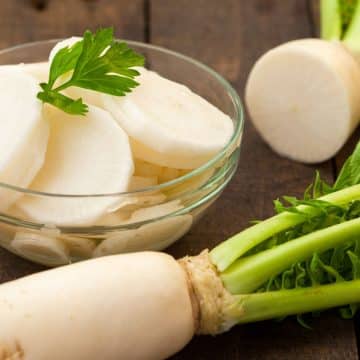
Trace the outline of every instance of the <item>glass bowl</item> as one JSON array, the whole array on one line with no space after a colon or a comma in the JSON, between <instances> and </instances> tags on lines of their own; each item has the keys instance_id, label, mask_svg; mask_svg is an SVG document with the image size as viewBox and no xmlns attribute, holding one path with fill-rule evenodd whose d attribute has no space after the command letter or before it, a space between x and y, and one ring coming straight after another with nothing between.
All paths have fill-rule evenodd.
<instances>
[{"instance_id":1,"label":"glass bowl","mask_svg":"<svg viewBox=\"0 0 360 360\"><path fill-rule=\"evenodd\" d=\"M183 236L204 213L207 208L218 198L234 174L237 168L243 125L243 115L241 102L236 92L226 80L206 66L184 55L158 47L143 43L128 41L129 45L146 57L147 67L158 72L164 76L187 86L229 115L234 122L234 133L228 143L220 153L197 169L185 173L178 173L179 177L155 186L135 190L127 193L74 195L40 193L0 182L0 190L10 192L10 196L51 197L54 204L59 203L83 202L83 206L91 206L92 202L113 200L123 205L91 223L79 226L71 226L34 221L13 207L0 213L0 245L12 252L29 260L49 266L57 266L94 257L119 253L146 250L162 250ZM0 65L47 61L49 52L58 40L52 40L25 44L0 51ZM147 171L154 171L151 167Z\"/></svg>"}]
</instances>

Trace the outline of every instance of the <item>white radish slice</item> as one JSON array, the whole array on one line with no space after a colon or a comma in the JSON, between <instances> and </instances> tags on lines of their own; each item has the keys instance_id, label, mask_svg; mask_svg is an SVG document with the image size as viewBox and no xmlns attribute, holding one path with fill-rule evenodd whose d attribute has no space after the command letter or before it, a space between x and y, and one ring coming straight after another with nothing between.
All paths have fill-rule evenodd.
<instances>
[{"instance_id":1,"label":"white radish slice","mask_svg":"<svg viewBox=\"0 0 360 360\"><path fill-rule=\"evenodd\" d=\"M158 177L160 184L174 179L184 174L184 170L167 167L160 166L138 159L134 159L135 169L135 174L138 175L147 177L156 176Z\"/></svg>"},{"instance_id":2,"label":"white radish slice","mask_svg":"<svg viewBox=\"0 0 360 360\"><path fill-rule=\"evenodd\" d=\"M96 242L92 239L76 237L75 236L63 235L57 239L63 243L68 253L70 258L74 261L86 259L90 257L92 253L96 246Z\"/></svg>"},{"instance_id":3,"label":"white radish slice","mask_svg":"<svg viewBox=\"0 0 360 360\"><path fill-rule=\"evenodd\" d=\"M360 116L360 67L347 50L339 43L313 39L306 39L289 42L268 52L259 59L250 73L246 89L246 101L253 123L263 138L275 152L292 159L307 163L315 163L324 161L332 157L343 145L359 122Z\"/></svg>"},{"instance_id":4,"label":"white radish slice","mask_svg":"<svg viewBox=\"0 0 360 360\"><path fill-rule=\"evenodd\" d=\"M62 241L52 237L36 233L26 232L17 232L10 246L17 254L33 261L48 266L57 266L70 263L67 251Z\"/></svg>"},{"instance_id":5,"label":"white radish slice","mask_svg":"<svg viewBox=\"0 0 360 360\"><path fill-rule=\"evenodd\" d=\"M174 200L163 204L142 208L135 211L131 216L128 223L131 223L145 221L155 218L164 216L184 208L180 200Z\"/></svg>"},{"instance_id":6,"label":"white radish slice","mask_svg":"<svg viewBox=\"0 0 360 360\"><path fill-rule=\"evenodd\" d=\"M126 211L136 210L140 207L146 206L150 206L156 204L161 204L166 200L166 196L162 193L158 191L153 191L155 192L134 194L123 196L115 203L113 207L109 208L108 212L114 212L119 210Z\"/></svg>"},{"instance_id":7,"label":"white radish slice","mask_svg":"<svg viewBox=\"0 0 360 360\"><path fill-rule=\"evenodd\" d=\"M175 259L166 254L149 252L95 259L43 272L4 284L0 287L0 320L0 348L9 349L10 355L21 349L22 357L30 360L85 360L94 359L155 360L167 358L182 348L194 336L195 328L191 299L185 272Z\"/></svg>"},{"instance_id":8,"label":"white radish slice","mask_svg":"<svg viewBox=\"0 0 360 360\"><path fill-rule=\"evenodd\" d=\"M30 187L41 192L63 194L101 194L122 192L126 191L133 172L133 164L131 151L127 136L106 111L90 106L86 116L79 116L69 115L53 107L48 106L45 112L46 117L50 125L50 133L49 144L45 164ZM119 196L92 197L77 197L35 196L27 195L16 205L32 219L45 224L66 225L82 225L91 223L100 217L119 201Z\"/></svg>"},{"instance_id":9,"label":"white radish slice","mask_svg":"<svg viewBox=\"0 0 360 360\"><path fill-rule=\"evenodd\" d=\"M3 67L0 71L0 182L6 183L24 188L28 187L44 163L49 131L47 122L42 118L41 111L41 103L37 100L36 96L39 90L38 83L33 77L27 74L19 68ZM3 186L0 190L0 210L5 210L21 196L21 193L5 189Z\"/></svg>"},{"instance_id":10,"label":"white radish slice","mask_svg":"<svg viewBox=\"0 0 360 360\"><path fill-rule=\"evenodd\" d=\"M96 223L97 226L118 226L126 223L131 215L131 211L125 209L121 209L113 212L107 213L97 220Z\"/></svg>"},{"instance_id":11,"label":"white radish slice","mask_svg":"<svg viewBox=\"0 0 360 360\"><path fill-rule=\"evenodd\" d=\"M40 63L36 63L22 64L21 65L24 71L29 74L36 78L39 82L46 82L48 81L50 65L48 62L38 62Z\"/></svg>"},{"instance_id":12,"label":"white radish slice","mask_svg":"<svg viewBox=\"0 0 360 360\"><path fill-rule=\"evenodd\" d=\"M179 169L164 167L162 172L160 176L159 177L159 181L160 183L164 183L175 179L182 175Z\"/></svg>"},{"instance_id":13,"label":"white radish slice","mask_svg":"<svg viewBox=\"0 0 360 360\"><path fill-rule=\"evenodd\" d=\"M158 181L158 178L155 176L148 177L138 176L133 176L131 179L128 189L128 191L135 191L143 189L157 185Z\"/></svg>"},{"instance_id":14,"label":"white radish slice","mask_svg":"<svg viewBox=\"0 0 360 360\"><path fill-rule=\"evenodd\" d=\"M135 171L135 175L139 176L148 177L160 176L162 173L163 169L164 168L155 164L144 161L140 159L134 159Z\"/></svg>"},{"instance_id":15,"label":"white radish slice","mask_svg":"<svg viewBox=\"0 0 360 360\"><path fill-rule=\"evenodd\" d=\"M11 65L0 65L0 70L2 71L8 69L17 69L26 73L30 75L35 78L38 82L47 82L48 80L50 64L47 62L39 62L35 63L22 63Z\"/></svg>"},{"instance_id":16,"label":"white radish slice","mask_svg":"<svg viewBox=\"0 0 360 360\"><path fill-rule=\"evenodd\" d=\"M111 112L119 123L128 134L131 139L132 147L135 157L158 165L184 169L190 169L198 167L210 159L224 147L229 140L233 132L233 124L230 118L214 106L184 86L164 78L154 72L142 69L140 76L135 79L141 84L125 97L116 97L103 95L105 109Z\"/></svg>"},{"instance_id":17,"label":"white radish slice","mask_svg":"<svg viewBox=\"0 0 360 360\"><path fill-rule=\"evenodd\" d=\"M186 214L161 219L144 225L136 229L119 231L111 235L99 244L95 250L93 256L95 257L126 252L145 250L161 250L169 246L185 234L190 228L192 224L192 215ZM134 212L126 223L130 224L149 220L167 215L183 208L180 201L176 200L168 203L151 207L140 209Z\"/></svg>"}]
</instances>

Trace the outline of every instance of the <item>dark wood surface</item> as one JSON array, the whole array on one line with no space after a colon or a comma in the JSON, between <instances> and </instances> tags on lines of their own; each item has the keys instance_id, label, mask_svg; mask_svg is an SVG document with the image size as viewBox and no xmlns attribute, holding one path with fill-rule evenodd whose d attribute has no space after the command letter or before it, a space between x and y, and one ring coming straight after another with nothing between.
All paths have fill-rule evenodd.
<instances>
[{"instance_id":1,"label":"dark wood surface","mask_svg":"<svg viewBox=\"0 0 360 360\"><path fill-rule=\"evenodd\" d=\"M118 36L129 39L141 40L168 47L194 57L213 67L229 80L242 96L246 78L253 63L263 52L280 43L292 39L317 35L317 1L305 0L143 0L0 0L0 48L30 41L63 37L80 34L87 28L95 29L99 26L114 26ZM246 226L249 220L267 217L272 214L272 200L284 194L300 195L313 177L314 167L301 165L278 157L262 142L249 121L247 120L239 169L234 179L221 197L204 218L187 235L167 251L178 257L188 254L195 254L205 247L210 248ZM269 321L235 328L228 333L217 337L197 337L181 352L172 359L230 359L357 359L356 321L341 321L335 312L330 312L313 321L313 330L307 330L301 327L292 318L279 323ZM0 249L0 282L7 281L42 269ZM359 136L359 131L336 158L319 166L325 179L332 180L344 159Z\"/></svg>"}]
</instances>

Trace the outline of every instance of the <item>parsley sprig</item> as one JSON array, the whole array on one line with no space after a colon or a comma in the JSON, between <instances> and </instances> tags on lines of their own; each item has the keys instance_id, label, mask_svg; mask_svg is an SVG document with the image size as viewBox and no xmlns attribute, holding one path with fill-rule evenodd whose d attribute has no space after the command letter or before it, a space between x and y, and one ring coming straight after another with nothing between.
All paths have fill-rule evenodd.
<instances>
[{"instance_id":1,"label":"parsley sprig","mask_svg":"<svg viewBox=\"0 0 360 360\"><path fill-rule=\"evenodd\" d=\"M71 46L65 47L59 50L54 57L51 63L48 82L40 84L42 90L36 95L40 100L56 107L70 114L79 115L84 115L88 110L88 106L83 102L82 98L77 99L73 99L60 92L72 86L73 86L117 96L124 96L139 84L133 79L140 74L132 67L144 65L144 57L133 50L124 42L115 41L112 27L98 30L94 35L91 31L85 31L83 39ZM72 72L70 78L66 79L64 75Z\"/></svg>"}]
</instances>

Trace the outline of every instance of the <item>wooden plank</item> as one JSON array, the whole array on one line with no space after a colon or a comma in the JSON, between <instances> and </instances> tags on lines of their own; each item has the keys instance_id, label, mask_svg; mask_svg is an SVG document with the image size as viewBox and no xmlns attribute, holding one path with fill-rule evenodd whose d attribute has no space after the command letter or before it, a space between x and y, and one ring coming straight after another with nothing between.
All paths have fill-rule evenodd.
<instances>
[{"instance_id":1,"label":"wooden plank","mask_svg":"<svg viewBox=\"0 0 360 360\"><path fill-rule=\"evenodd\" d=\"M246 79L252 64L263 52L287 40L311 36L312 32L308 5L305 0L257 0L251 1L241 0L223 0L220 7L218 0L178 0L174 3L163 0L152 0L150 4L150 41L192 56L213 67L232 82L242 96ZM263 218L272 214L272 200L284 194L300 195L312 179L315 167L306 166L283 159L276 155L262 142L249 121L247 121L239 169L235 177L222 196L199 224L186 236L168 250L176 256L182 256L188 253L195 254L205 247L212 247L230 235L244 228L251 219ZM266 322L235 328L229 333L215 338L205 337L197 338L173 359L353 359L357 359L356 343L352 321L341 321L336 315L326 315L315 321L313 332L302 328L292 320L287 320L282 323ZM318 167L328 181L332 179L332 165L328 162Z\"/></svg>"},{"instance_id":2,"label":"wooden plank","mask_svg":"<svg viewBox=\"0 0 360 360\"><path fill-rule=\"evenodd\" d=\"M10 1L0 1L0 48L31 41L67 37L69 36L80 35L87 29L96 29L100 27L110 26L114 26L118 36L135 40L143 40L144 34L143 7L143 0L134 0L130 1L122 0L94 0L90 1L82 0L38 0L34 1L28 0L12 0Z\"/></svg>"},{"instance_id":3,"label":"wooden plank","mask_svg":"<svg viewBox=\"0 0 360 360\"><path fill-rule=\"evenodd\" d=\"M39 0L34 1L28 0L13 0L9 1L0 1L0 48L30 41L66 37L82 33L86 28L95 29L101 26L114 26L118 36L129 39L144 40L143 0L104 0L98 1L70 0L41 0L44 7L34 6L40 4ZM7 281L42 269L42 267L21 259L0 248L0 282Z\"/></svg>"}]
</instances>

